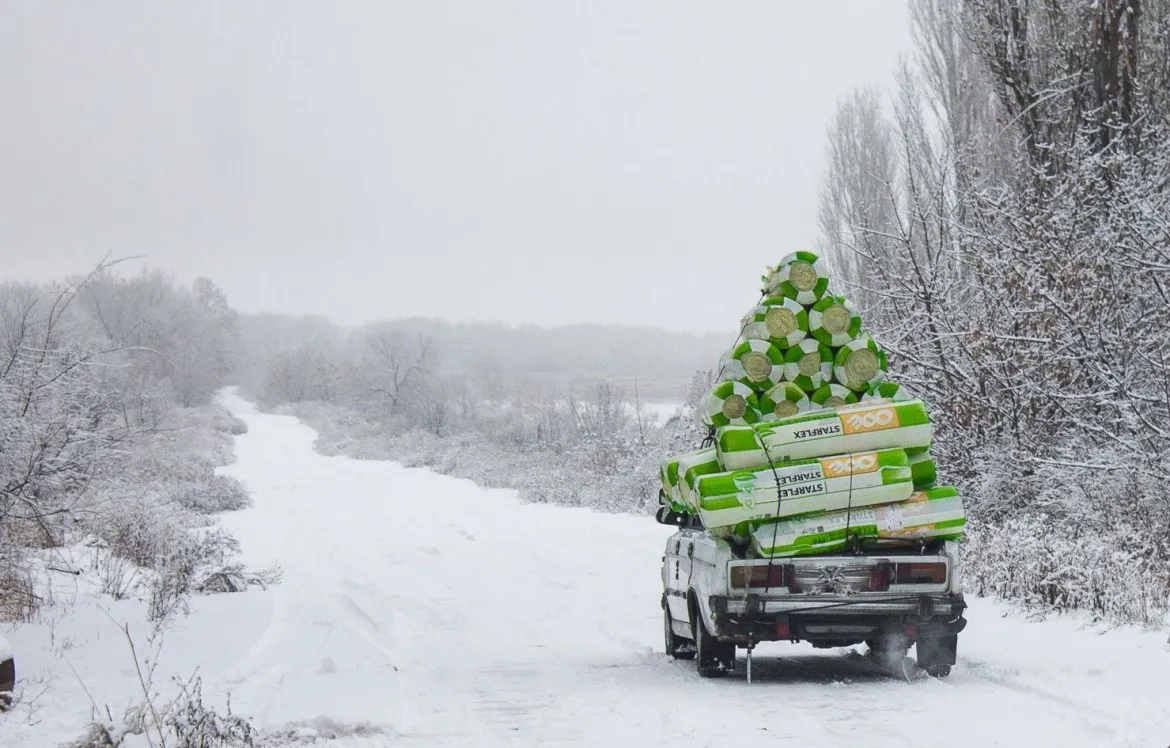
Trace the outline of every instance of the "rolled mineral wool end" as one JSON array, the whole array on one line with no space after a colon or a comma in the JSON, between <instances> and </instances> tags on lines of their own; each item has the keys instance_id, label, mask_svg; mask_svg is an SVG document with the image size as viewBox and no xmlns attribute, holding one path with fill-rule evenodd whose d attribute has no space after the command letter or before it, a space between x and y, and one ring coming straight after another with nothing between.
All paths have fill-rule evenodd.
<instances>
[{"instance_id":1,"label":"rolled mineral wool end","mask_svg":"<svg viewBox=\"0 0 1170 748\"><path fill-rule=\"evenodd\" d=\"M751 388L739 381L724 381L716 385L706 396L704 406L704 423L718 427L729 425L749 425L761 420L757 395Z\"/></svg>"},{"instance_id":2,"label":"rolled mineral wool end","mask_svg":"<svg viewBox=\"0 0 1170 748\"><path fill-rule=\"evenodd\" d=\"M888 367L888 361L884 351L869 335L864 335L840 347L836 354L833 370L833 376L836 381L854 391L863 392L874 387L884 380Z\"/></svg>"},{"instance_id":3,"label":"rolled mineral wool end","mask_svg":"<svg viewBox=\"0 0 1170 748\"><path fill-rule=\"evenodd\" d=\"M679 483L679 496L683 505L692 513L698 512L698 497L695 491L696 481L700 476L721 471L722 467L717 457L717 452L714 447L690 453L681 457L678 467Z\"/></svg>"},{"instance_id":4,"label":"rolled mineral wool end","mask_svg":"<svg viewBox=\"0 0 1170 748\"><path fill-rule=\"evenodd\" d=\"M808 313L802 305L791 299L783 297L772 297L765 300L755 308L751 322L744 332L745 338L767 340L783 351L805 339L808 333L809 325Z\"/></svg>"},{"instance_id":5,"label":"rolled mineral wool end","mask_svg":"<svg viewBox=\"0 0 1170 748\"><path fill-rule=\"evenodd\" d=\"M832 378L833 366L833 353L831 349L813 338L806 338L785 352L784 379L796 384L810 394Z\"/></svg>"},{"instance_id":6,"label":"rolled mineral wool end","mask_svg":"<svg viewBox=\"0 0 1170 748\"><path fill-rule=\"evenodd\" d=\"M674 456L663 462L660 469L660 480L670 508L677 513L686 513L692 510L682 500L681 487L683 476L679 466L685 463L697 459L701 461L711 458L710 449L705 450L697 450Z\"/></svg>"},{"instance_id":7,"label":"rolled mineral wool end","mask_svg":"<svg viewBox=\"0 0 1170 748\"><path fill-rule=\"evenodd\" d=\"M785 417L811 410L811 402L807 393L795 383L784 381L778 384L759 397L759 408L761 416L765 420Z\"/></svg>"},{"instance_id":8,"label":"rolled mineral wool end","mask_svg":"<svg viewBox=\"0 0 1170 748\"><path fill-rule=\"evenodd\" d=\"M809 334L829 347L841 347L861 335L862 325L861 316L844 296L824 296L808 312Z\"/></svg>"},{"instance_id":9,"label":"rolled mineral wool end","mask_svg":"<svg viewBox=\"0 0 1170 748\"><path fill-rule=\"evenodd\" d=\"M846 405L858 403L859 399L856 393L844 386L836 383L828 383L821 386L811 395L810 399L814 406L823 409L836 409Z\"/></svg>"},{"instance_id":10,"label":"rolled mineral wool end","mask_svg":"<svg viewBox=\"0 0 1170 748\"><path fill-rule=\"evenodd\" d=\"M766 292L771 296L784 296L806 306L814 305L828 290L828 272L826 264L816 253L800 250L785 256L768 276L766 282Z\"/></svg>"},{"instance_id":11,"label":"rolled mineral wool end","mask_svg":"<svg viewBox=\"0 0 1170 748\"><path fill-rule=\"evenodd\" d=\"M782 379L783 374L784 354L773 344L764 340L747 340L737 346L732 357L742 366L743 374L738 380L760 393L766 392Z\"/></svg>"},{"instance_id":12,"label":"rolled mineral wool end","mask_svg":"<svg viewBox=\"0 0 1170 748\"><path fill-rule=\"evenodd\" d=\"M906 388L893 380L884 379L875 385L871 385L861 398L863 402L878 400L886 400L895 402L904 401L915 399L914 395Z\"/></svg>"}]
</instances>

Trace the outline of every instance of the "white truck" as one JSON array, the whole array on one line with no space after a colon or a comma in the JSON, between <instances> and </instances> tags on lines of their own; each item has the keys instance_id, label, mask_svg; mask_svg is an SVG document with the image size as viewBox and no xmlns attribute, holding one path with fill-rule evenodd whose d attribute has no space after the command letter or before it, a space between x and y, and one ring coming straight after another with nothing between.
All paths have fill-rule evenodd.
<instances>
[{"instance_id":1,"label":"white truck","mask_svg":"<svg viewBox=\"0 0 1170 748\"><path fill-rule=\"evenodd\" d=\"M910 646L915 646L917 666L934 677L946 677L956 660L958 634L966 626L964 597L960 590L958 544L953 541L923 541L856 539L848 552L830 555L767 559L747 558L745 552L703 528L699 517L675 513L663 505L657 513L658 522L680 528L667 541L661 567L665 652L676 659L695 659L700 677L715 677L734 672L738 647L747 650L747 678L751 678L751 651L758 643L768 641L805 641L818 648L848 647L865 642L885 666L902 671Z\"/></svg>"}]
</instances>

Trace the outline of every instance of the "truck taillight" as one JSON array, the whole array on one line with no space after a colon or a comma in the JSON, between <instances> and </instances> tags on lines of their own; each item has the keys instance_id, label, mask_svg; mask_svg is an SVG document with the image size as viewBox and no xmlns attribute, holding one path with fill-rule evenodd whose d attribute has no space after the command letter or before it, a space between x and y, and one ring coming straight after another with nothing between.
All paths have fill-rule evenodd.
<instances>
[{"instance_id":1,"label":"truck taillight","mask_svg":"<svg viewBox=\"0 0 1170 748\"><path fill-rule=\"evenodd\" d=\"M887 591L891 580L891 565L886 562L881 562L871 568L867 587L867 591Z\"/></svg>"},{"instance_id":2,"label":"truck taillight","mask_svg":"<svg viewBox=\"0 0 1170 748\"><path fill-rule=\"evenodd\" d=\"M791 578L789 565L774 564L768 565L733 566L730 571L730 582L732 588L783 588L788 586L788 582Z\"/></svg>"},{"instance_id":3,"label":"truck taillight","mask_svg":"<svg viewBox=\"0 0 1170 748\"><path fill-rule=\"evenodd\" d=\"M909 584L944 584L947 580L947 568L945 563L899 563L894 565L894 578L891 583L902 585Z\"/></svg>"}]
</instances>

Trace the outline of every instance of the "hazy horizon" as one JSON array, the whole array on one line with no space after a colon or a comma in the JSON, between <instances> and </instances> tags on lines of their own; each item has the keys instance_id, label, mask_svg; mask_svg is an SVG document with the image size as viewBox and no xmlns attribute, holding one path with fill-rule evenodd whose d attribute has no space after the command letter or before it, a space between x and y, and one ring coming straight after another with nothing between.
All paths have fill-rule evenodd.
<instances>
[{"instance_id":1,"label":"hazy horizon","mask_svg":"<svg viewBox=\"0 0 1170 748\"><path fill-rule=\"evenodd\" d=\"M88 270L104 256L147 255L146 262L187 281L201 275L216 281L239 311L321 315L346 325L413 316L547 326L593 322L704 332L732 327L756 296L763 266L813 241L826 128L838 98L857 85L889 85L897 53L909 44L905 4L844 0L813 6L751 2L729 6L660 0L568 6L530 1L399 3L153 3L106 0L83 4L7 2L0 6L0 90L8 115L0 125L0 280L48 280Z\"/></svg>"}]
</instances>

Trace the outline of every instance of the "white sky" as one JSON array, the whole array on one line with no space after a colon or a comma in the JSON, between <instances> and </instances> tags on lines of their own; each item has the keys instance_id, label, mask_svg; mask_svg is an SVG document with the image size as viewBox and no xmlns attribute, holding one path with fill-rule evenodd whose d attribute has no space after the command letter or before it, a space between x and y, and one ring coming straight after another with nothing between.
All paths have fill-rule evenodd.
<instances>
[{"instance_id":1,"label":"white sky","mask_svg":"<svg viewBox=\"0 0 1170 748\"><path fill-rule=\"evenodd\" d=\"M903 0L736 1L608 0L588 3L550 0L276 1L0 0L0 279L49 279L87 270L105 255L149 254L149 262L187 279L206 274L222 286L238 309L324 314L345 323L418 314L520 323L621 322L699 331L729 329L755 298L762 267L813 239L826 126L838 97L856 85L889 85L897 54L909 45Z\"/></svg>"}]
</instances>

